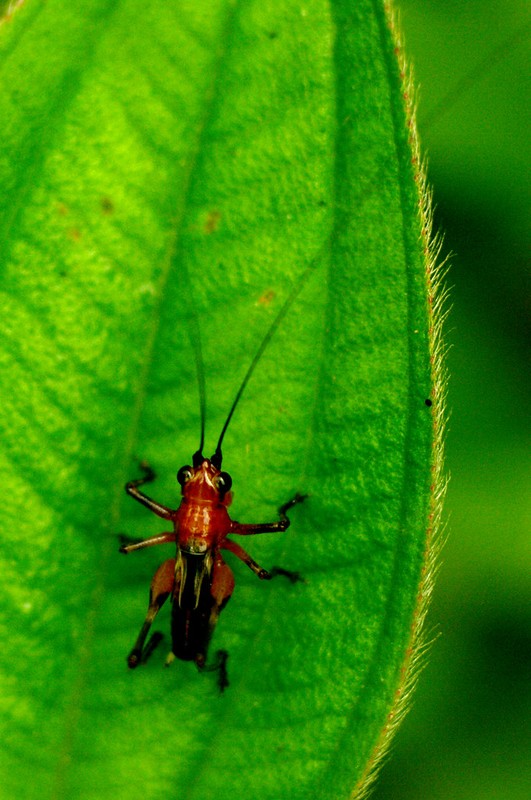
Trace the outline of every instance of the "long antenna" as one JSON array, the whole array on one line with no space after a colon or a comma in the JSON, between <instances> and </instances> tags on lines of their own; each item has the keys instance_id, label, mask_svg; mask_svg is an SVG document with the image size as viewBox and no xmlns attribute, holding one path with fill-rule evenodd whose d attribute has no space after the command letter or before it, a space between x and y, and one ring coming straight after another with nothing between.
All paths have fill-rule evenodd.
<instances>
[{"instance_id":1,"label":"long antenna","mask_svg":"<svg viewBox=\"0 0 531 800\"><path fill-rule=\"evenodd\" d=\"M315 268L313 261L306 269L293 288L271 324L258 349L245 375L233 402L221 432L215 452L211 458L212 464L219 470L222 463L222 452L221 447L224 437L236 408L251 377L264 352L280 324L294 302L300 293L306 281Z\"/></svg>"},{"instance_id":2,"label":"long antenna","mask_svg":"<svg viewBox=\"0 0 531 800\"><path fill-rule=\"evenodd\" d=\"M206 419L206 389L205 374L198 311L194 296L188 270L184 262L184 271L186 278L186 283L188 296L187 301L188 331L194 354L196 369L198 388L201 427L199 448L193 455L192 459L194 467L199 466L204 459L202 453L204 446Z\"/></svg>"},{"instance_id":3,"label":"long antenna","mask_svg":"<svg viewBox=\"0 0 531 800\"><path fill-rule=\"evenodd\" d=\"M193 455L192 460L194 468L198 466L203 462L203 452L205 435L206 415L206 393L205 374L199 323L198 319L197 310L195 310L190 319L192 331L192 336L191 336L195 359L198 385L201 427L199 448Z\"/></svg>"}]
</instances>

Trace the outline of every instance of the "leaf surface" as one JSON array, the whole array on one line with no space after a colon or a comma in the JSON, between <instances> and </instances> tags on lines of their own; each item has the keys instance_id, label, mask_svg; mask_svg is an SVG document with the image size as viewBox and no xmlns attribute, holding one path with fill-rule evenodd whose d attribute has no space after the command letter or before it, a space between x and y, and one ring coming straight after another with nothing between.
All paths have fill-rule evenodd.
<instances>
[{"instance_id":1,"label":"leaf surface","mask_svg":"<svg viewBox=\"0 0 531 800\"><path fill-rule=\"evenodd\" d=\"M385 10L379 1L235 2L216 0L147 5L139 0L85 0L74 7L63 0L32 0L0 26L0 117L3 121L0 206L2 435L4 615L2 695L5 757L1 783L6 797L253 798L260 800L346 797L363 775L394 701L411 639L429 524L434 411L426 406L432 379L425 255L403 85ZM307 269L311 271L253 376L224 440L224 467L232 474L235 490L233 517L244 522L274 520L277 507L299 490L311 497L293 512L290 531L244 542L257 562L301 571L305 584L260 583L240 562L233 564L237 590L221 617L211 648L229 650L230 689L219 696L214 675L198 675L192 664L177 662L164 671L164 645L136 673L126 670L125 659L143 619L151 574L172 548L119 556L116 533L147 536L163 530L158 520L123 494L123 482L138 474L138 460L147 460L160 476L148 493L173 508L180 502L174 475L197 448L200 433L194 342L201 338L207 389L207 453L212 450L246 369L282 303ZM169 632L168 610L162 610L157 627ZM32 781L27 776L27 753L32 752Z\"/></svg>"}]
</instances>

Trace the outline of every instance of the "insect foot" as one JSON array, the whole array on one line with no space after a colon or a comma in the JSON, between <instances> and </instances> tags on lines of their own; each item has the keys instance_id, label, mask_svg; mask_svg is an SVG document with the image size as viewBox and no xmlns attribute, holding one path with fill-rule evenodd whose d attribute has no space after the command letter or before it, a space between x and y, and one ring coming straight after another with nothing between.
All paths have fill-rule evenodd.
<instances>
[{"instance_id":1,"label":"insect foot","mask_svg":"<svg viewBox=\"0 0 531 800\"><path fill-rule=\"evenodd\" d=\"M230 654L225 650L218 650L216 653L216 660L210 665L205 664L204 659L200 661L196 660L197 666L200 672L218 672L218 686L221 694L230 684L228 679L227 662Z\"/></svg>"},{"instance_id":2,"label":"insect foot","mask_svg":"<svg viewBox=\"0 0 531 800\"><path fill-rule=\"evenodd\" d=\"M287 516L287 512L296 505L301 503L305 501L309 496L308 494L303 494L297 493L293 498L279 508L279 513L280 519L283 523L287 522L287 527L291 523Z\"/></svg>"},{"instance_id":3,"label":"insect foot","mask_svg":"<svg viewBox=\"0 0 531 800\"><path fill-rule=\"evenodd\" d=\"M127 483L125 488L128 490L134 489L138 487L147 483L153 482L157 478L155 471L151 467L146 461L139 462L139 469L145 474L142 478L135 479Z\"/></svg>"},{"instance_id":4,"label":"insect foot","mask_svg":"<svg viewBox=\"0 0 531 800\"><path fill-rule=\"evenodd\" d=\"M127 657L127 664L130 669L135 669L140 665L146 664L149 659L164 637L162 633L158 632L154 632L149 639L147 643L144 647L136 645Z\"/></svg>"},{"instance_id":5,"label":"insect foot","mask_svg":"<svg viewBox=\"0 0 531 800\"><path fill-rule=\"evenodd\" d=\"M293 584L301 582L302 583L306 583L305 579L302 576L299 572L287 570L281 567L273 566L269 572L269 579L278 576L282 576L287 578Z\"/></svg>"}]
</instances>

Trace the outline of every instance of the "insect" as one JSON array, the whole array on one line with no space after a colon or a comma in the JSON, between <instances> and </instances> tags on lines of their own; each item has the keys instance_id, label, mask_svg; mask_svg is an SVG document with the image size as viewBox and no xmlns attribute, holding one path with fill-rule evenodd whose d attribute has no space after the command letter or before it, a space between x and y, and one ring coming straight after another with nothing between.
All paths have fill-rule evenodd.
<instances>
[{"instance_id":1,"label":"insect","mask_svg":"<svg viewBox=\"0 0 531 800\"><path fill-rule=\"evenodd\" d=\"M210 458L204 457L205 407L205 394L201 351L195 347L200 390L201 426L200 446L192 458L192 464L181 467L177 472L182 498L176 510L159 503L142 492L139 488L157 477L151 467L144 463L140 465L144 476L127 483L125 489L128 494L155 514L171 523L172 530L146 539L121 546L120 552L126 554L144 548L162 544L176 544L176 554L162 563L156 571L151 584L147 614L137 639L127 658L128 665L132 670L145 661L161 635L155 634L146 642L152 623L166 600L172 598L171 624L172 648L166 662L167 666L175 658L195 662L199 670L218 670L221 691L228 685L226 664L228 653L218 650L216 663L207 666L208 647L220 614L232 595L235 583L232 570L224 561L222 551L228 551L245 563L260 580L269 580L275 575L283 575L293 581L299 580L299 575L280 568L263 569L240 544L228 537L232 535L243 536L286 531L290 524L287 511L306 499L307 495L297 494L278 509L278 520L269 523L247 524L232 520L227 512L232 499L230 474L222 470L222 442L232 417L250 377L281 320L299 292L305 279L305 274L275 318L251 364L237 393L221 432L215 452Z\"/></svg>"}]
</instances>

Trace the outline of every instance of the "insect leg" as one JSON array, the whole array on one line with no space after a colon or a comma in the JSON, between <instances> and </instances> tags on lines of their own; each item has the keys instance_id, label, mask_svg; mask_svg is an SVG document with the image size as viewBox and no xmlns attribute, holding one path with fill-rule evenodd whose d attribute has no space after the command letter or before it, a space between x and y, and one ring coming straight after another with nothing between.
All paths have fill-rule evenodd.
<instances>
[{"instance_id":1,"label":"insect leg","mask_svg":"<svg viewBox=\"0 0 531 800\"><path fill-rule=\"evenodd\" d=\"M247 565L260 580L271 580L273 577L280 576L286 577L291 583L304 582L304 580L298 572L290 571L280 567L272 567L269 571L263 568L253 559L249 555L239 544L229 540L225 540L221 547L231 552Z\"/></svg>"},{"instance_id":2,"label":"insect leg","mask_svg":"<svg viewBox=\"0 0 531 800\"><path fill-rule=\"evenodd\" d=\"M245 563L258 578L262 580L267 580L271 579L272 575L255 561L249 555L239 544L230 540L226 539L221 546L223 548L233 553L238 558Z\"/></svg>"},{"instance_id":3,"label":"insect leg","mask_svg":"<svg viewBox=\"0 0 531 800\"><path fill-rule=\"evenodd\" d=\"M160 504L140 491L138 487L154 480L156 475L150 466L145 462L141 462L140 467L144 473L144 477L129 481L125 486L126 493L145 506L154 513L163 518L168 519L172 519L172 510L167 507Z\"/></svg>"},{"instance_id":4,"label":"insect leg","mask_svg":"<svg viewBox=\"0 0 531 800\"><path fill-rule=\"evenodd\" d=\"M122 544L119 549L120 553L127 554L133 551L160 544L175 542L176 536L174 532L165 532L143 540L134 540L128 544Z\"/></svg>"},{"instance_id":5,"label":"insect leg","mask_svg":"<svg viewBox=\"0 0 531 800\"><path fill-rule=\"evenodd\" d=\"M289 526L290 522L287 516L287 511L296 505L302 503L307 499L309 495L302 495L298 492L293 498L284 504L279 508L279 514L281 521L287 521Z\"/></svg>"},{"instance_id":6,"label":"insect leg","mask_svg":"<svg viewBox=\"0 0 531 800\"><path fill-rule=\"evenodd\" d=\"M292 499L280 507L278 512L280 518L277 522L257 524L242 524L236 521L232 521L230 533L241 535L253 535L262 533L279 532L283 532L289 527L290 523L287 513L292 507L304 501L309 495L296 494Z\"/></svg>"},{"instance_id":7,"label":"insect leg","mask_svg":"<svg viewBox=\"0 0 531 800\"><path fill-rule=\"evenodd\" d=\"M213 600L208 625L208 634L204 653L198 653L195 660L199 671L218 671L218 686L222 693L229 684L226 665L228 658L228 653L220 649L216 654L216 661L208 666L205 662L206 658L206 649L215 629L220 613L232 595L235 583L232 571L218 552L213 568L212 576L211 595Z\"/></svg>"},{"instance_id":8,"label":"insect leg","mask_svg":"<svg viewBox=\"0 0 531 800\"><path fill-rule=\"evenodd\" d=\"M213 567L211 588L210 590L213 601L210 613L208 629L208 639L210 640L216 626L221 611L229 600L233 592L235 583L233 574L231 569L223 560L218 552Z\"/></svg>"},{"instance_id":9,"label":"insect leg","mask_svg":"<svg viewBox=\"0 0 531 800\"><path fill-rule=\"evenodd\" d=\"M175 559L168 559L156 571L151 584L148 609L146 617L134 646L128 656L127 661L129 668L134 669L143 661L146 654L144 644L152 624L157 614L164 603L173 590L175 575Z\"/></svg>"},{"instance_id":10,"label":"insect leg","mask_svg":"<svg viewBox=\"0 0 531 800\"><path fill-rule=\"evenodd\" d=\"M287 569L275 566L269 570L269 577L270 579L277 576L281 576L285 577L292 583L297 583L299 582L306 583L305 579L301 575L298 571L285 570Z\"/></svg>"},{"instance_id":11,"label":"insect leg","mask_svg":"<svg viewBox=\"0 0 531 800\"><path fill-rule=\"evenodd\" d=\"M230 685L228 678L227 663L229 656L228 652L225 650L218 650L216 654L216 659L213 663L199 667L200 671L218 671L218 685L221 693Z\"/></svg>"}]
</instances>

